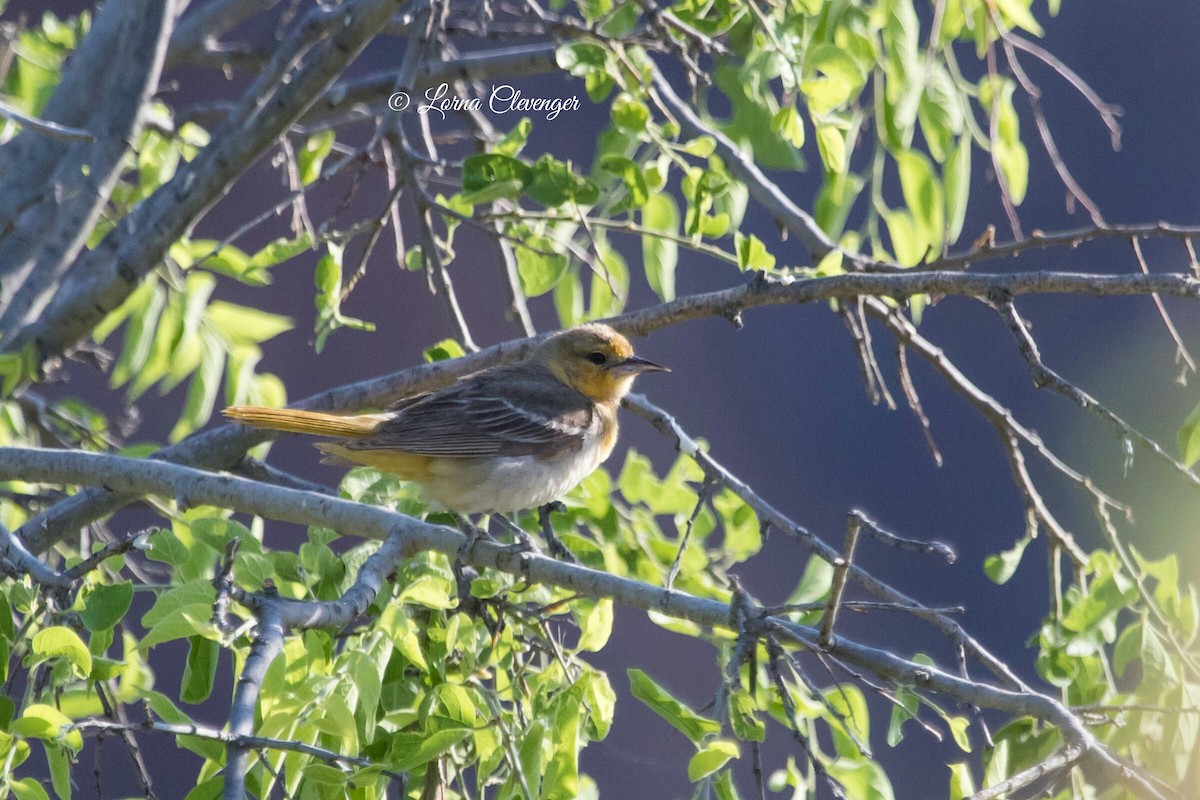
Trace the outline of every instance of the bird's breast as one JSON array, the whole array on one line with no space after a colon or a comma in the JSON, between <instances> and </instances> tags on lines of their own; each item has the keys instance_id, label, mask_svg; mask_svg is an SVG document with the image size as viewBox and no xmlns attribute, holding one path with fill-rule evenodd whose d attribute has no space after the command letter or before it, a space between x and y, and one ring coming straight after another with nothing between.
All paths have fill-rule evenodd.
<instances>
[{"instance_id":1,"label":"bird's breast","mask_svg":"<svg viewBox=\"0 0 1200 800\"><path fill-rule=\"evenodd\" d=\"M529 455L470 458L435 458L430 465L430 475L419 482L428 496L442 506L462 514L483 513L506 513L540 507L565 495L598 467L611 450L611 444L602 435L588 438L582 448L550 457Z\"/></svg>"}]
</instances>

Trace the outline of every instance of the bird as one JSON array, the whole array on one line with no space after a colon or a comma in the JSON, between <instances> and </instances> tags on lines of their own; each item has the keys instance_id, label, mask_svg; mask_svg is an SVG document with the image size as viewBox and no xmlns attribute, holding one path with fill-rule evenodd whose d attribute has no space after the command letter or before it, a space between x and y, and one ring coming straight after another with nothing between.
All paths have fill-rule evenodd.
<instances>
[{"instance_id":1,"label":"bird","mask_svg":"<svg viewBox=\"0 0 1200 800\"><path fill-rule=\"evenodd\" d=\"M639 374L670 369L636 355L627 338L606 324L588 323L558 332L540 343L528 358L514 364L489 368L463 377L446 388L406 399L387 412L349 415L256 406L233 406L223 410L226 417L258 428L331 437L335 440L315 444L329 464L370 466L419 484L426 498L454 514L504 514L548 506L573 489L611 455L618 436L617 408Z\"/></svg>"}]
</instances>

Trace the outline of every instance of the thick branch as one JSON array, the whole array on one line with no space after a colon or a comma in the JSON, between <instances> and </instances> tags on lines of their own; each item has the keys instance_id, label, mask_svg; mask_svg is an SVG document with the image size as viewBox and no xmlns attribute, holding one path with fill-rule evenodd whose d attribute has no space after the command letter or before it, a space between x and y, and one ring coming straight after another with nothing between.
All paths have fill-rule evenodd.
<instances>
[{"instance_id":1,"label":"thick branch","mask_svg":"<svg viewBox=\"0 0 1200 800\"><path fill-rule=\"evenodd\" d=\"M256 614L258 623L253 642L236 685L229 721L229 730L232 735L226 746L227 753L222 797L226 800L242 800L246 797L245 776L250 750L240 739L253 733L257 702L262 682L269 667L284 645L285 632L280 615L268 606Z\"/></svg>"},{"instance_id":2,"label":"thick branch","mask_svg":"<svg viewBox=\"0 0 1200 800\"><path fill-rule=\"evenodd\" d=\"M1200 295L1200 280L1184 275L1091 275L1068 273L967 274L918 272L901 274L850 274L823 278L796 280L756 275L746 285L686 297L604 320L628 335L646 335L665 326L714 315L737 320L744 309L785 303L800 304L875 294L898 297L927 293L960 294L984 297L999 290L1015 294L1062 292L1098 295L1159 293L1186 296ZM524 357L543 336L498 344L457 359L409 368L385 377L332 389L297 403L297 407L316 410L354 411L382 407L413 394L440 388L469 373ZM110 489L88 488L27 522L19 531L34 552L40 552L63 535L134 501L136 497L115 495ZM209 468L225 469L237 464L248 448L269 439L273 435L239 426L223 426L159 451L155 458Z\"/></svg>"},{"instance_id":3,"label":"thick branch","mask_svg":"<svg viewBox=\"0 0 1200 800\"><path fill-rule=\"evenodd\" d=\"M91 141L74 143L60 153L48 175L38 176L53 188L6 222L11 226L0 241L0 276L4 276L4 297L0 304L0 334L10 335L35 319L57 291L60 279L85 245L119 179L131 144L140 129L146 107L157 90L177 3L158 0L128 3L127 19L114 51L122 54L88 90L88 99L95 109L85 125L93 134Z\"/></svg>"},{"instance_id":4,"label":"thick branch","mask_svg":"<svg viewBox=\"0 0 1200 800\"><path fill-rule=\"evenodd\" d=\"M18 478L29 481L86 483L100 482L121 490L186 498L190 503L211 505L302 524L324 525L349 535L398 541L392 552L397 560L423 550L434 550L478 567L491 568L592 597L609 597L622 604L685 619L706 627L730 627L730 607L724 603L528 553L515 551L485 540L465 549L468 539L457 530L425 523L384 509L164 463L88 453L0 447L0 480ZM1082 744L1087 758L1107 778L1131 786L1150 798L1164 795L1121 766L1070 711L1053 698L1028 690L1009 690L952 675L937 668L911 662L887 652L840 637L828 649L839 658L895 682L915 686L980 707L1043 719L1061 730L1069 742ZM258 637L238 683L230 725L231 733L239 736L252 732L254 707L263 673L283 643L283 620L273 605L262 611ZM764 616L762 630L815 650L821 650L819 630ZM245 764L237 759L240 748L231 748L227 776L234 779ZM227 780L225 798L242 797L230 792Z\"/></svg>"},{"instance_id":5,"label":"thick branch","mask_svg":"<svg viewBox=\"0 0 1200 800\"><path fill-rule=\"evenodd\" d=\"M401 0L359 0L330 13L336 15L335 31L314 48L302 65L265 95L261 86L252 85L236 113L194 160L181 166L173 177L125 218L103 241L73 265L54 299L36 323L5 343L5 350L16 351L29 342L36 342L44 358L68 349L88 333L107 313L118 306L159 261L166 251L253 161L312 104L384 25Z\"/></svg>"}]
</instances>

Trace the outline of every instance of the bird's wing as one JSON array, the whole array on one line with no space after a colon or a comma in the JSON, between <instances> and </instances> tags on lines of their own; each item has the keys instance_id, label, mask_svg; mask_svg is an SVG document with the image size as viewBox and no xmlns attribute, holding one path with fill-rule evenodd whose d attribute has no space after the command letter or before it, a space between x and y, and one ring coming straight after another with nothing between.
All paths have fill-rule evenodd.
<instances>
[{"instance_id":1,"label":"bird's wing","mask_svg":"<svg viewBox=\"0 0 1200 800\"><path fill-rule=\"evenodd\" d=\"M519 365L480 372L444 389L406 402L391 419L382 423L371 436L344 443L349 449L388 449L422 455L460 457L508 455L554 455L580 448L588 436L596 432L600 422L587 398L559 381L548 371L536 365Z\"/></svg>"}]
</instances>

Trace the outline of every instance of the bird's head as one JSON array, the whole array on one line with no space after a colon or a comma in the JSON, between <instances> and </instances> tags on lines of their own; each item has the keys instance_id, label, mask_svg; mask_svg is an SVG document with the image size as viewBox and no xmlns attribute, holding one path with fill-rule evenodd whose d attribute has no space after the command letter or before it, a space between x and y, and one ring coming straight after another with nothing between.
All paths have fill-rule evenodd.
<instances>
[{"instance_id":1,"label":"bird's head","mask_svg":"<svg viewBox=\"0 0 1200 800\"><path fill-rule=\"evenodd\" d=\"M617 403L630 391L633 379L641 373L651 371L670 371L664 367L635 355L632 346L624 336L604 324L590 323L566 330L550 338L539 347L534 357L546 366L564 383L597 402Z\"/></svg>"}]
</instances>

